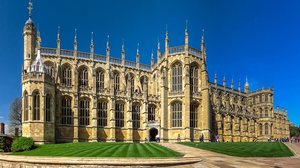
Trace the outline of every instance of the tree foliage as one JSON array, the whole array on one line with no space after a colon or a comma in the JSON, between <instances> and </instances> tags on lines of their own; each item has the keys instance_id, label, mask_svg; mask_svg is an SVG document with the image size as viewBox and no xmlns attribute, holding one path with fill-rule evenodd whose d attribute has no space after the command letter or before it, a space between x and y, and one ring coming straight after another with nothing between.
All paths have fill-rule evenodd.
<instances>
[{"instance_id":1,"label":"tree foliage","mask_svg":"<svg viewBox=\"0 0 300 168\"><path fill-rule=\"evenodd\" d=\"M22 102L21 98L17 98L11 103L10 107L9 120L9 132L10 134L14 134L15 128L17 128L19 129L19 133L22 133L20 132L22 129Z\"/></svg>"},{"instance_id":2,"label":"tree foliage","mask_svg":"<svg viewBox=\"0 0 300 168\"><path fill-rule=\"evenodd\" d=\"M300 136L300 127L290 126L290 135L291 137L295 136L299 137L297 136Z\"/></svg>"}]
</instances>

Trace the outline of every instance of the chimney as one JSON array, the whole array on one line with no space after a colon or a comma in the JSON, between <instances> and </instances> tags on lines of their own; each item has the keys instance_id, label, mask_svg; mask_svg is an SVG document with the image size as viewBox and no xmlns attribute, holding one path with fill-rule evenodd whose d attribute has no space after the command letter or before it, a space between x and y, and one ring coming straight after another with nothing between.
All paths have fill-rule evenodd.
<instances>
[{"instance_id":1,"label":"chimney","mask_svg":"<svg viewBox=\"0 0 300 168\"><path fill-rule=\"evenodd\" d=\"M19 128L16 127L15 130L15 137L19 137Z\"/></svg>"},{"instance_id":2,"label":"chimney","mask_svg":"<svg viewBox=\"0 0 300 168\"><path fill-rule=\"evenodd\" d=\"M0 134L5 134L5 124L4 123L0 123Z\"/></svg>"}]
</instances>

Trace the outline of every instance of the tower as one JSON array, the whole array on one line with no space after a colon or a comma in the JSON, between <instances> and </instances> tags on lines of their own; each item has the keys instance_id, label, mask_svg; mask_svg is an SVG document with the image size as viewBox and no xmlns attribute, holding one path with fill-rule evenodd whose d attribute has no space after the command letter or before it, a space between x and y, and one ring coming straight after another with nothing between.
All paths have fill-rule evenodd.
<instances>
[{"instance_id":1,"label":"tower","mask_svg":"<svg viewBox=\"0 0 300 168\"><path fill-rule=\"evenodd\" d=\"M41 40L40 33L36 33L35 27L31 18L32 10L32 3L33 2L29 1L29 17L25 24L24 29L24 67L22 75L22 132L23 136L28 137L32 137L35 143L55 143L55 123L55 100L54 102L55 95L54 78L50 72L46 71L46 67L43 62L42 59L40 44Z\"/></svg>"},{"instance_id":2,"label":"tower","mask_svg":"<svg viewBox=\"0 0 300 168\"><path fill-rule=\"evenodd\" d=\"M211 137L211 114L209 92L209 83L208 74L206 66L206 51L204 37L204 30L202 30L201 49L201 81L202 87L201 85L202 90L201 90L203 98L202 105L202 117L203 115L202 121L203 119L202 128L202 134L204 135L204 139L205 141L209 141Z\"/></svg>"},{"instance_id":3,"label":"tower","mask_svg":"<svg viewBox=\"0 0 300 168\"><path fill-rule=\"evenodd\" d=\"M31 1L29 1L28 12L29 12L29 16L27 20L23 29L24 48L24 63L23 70L27 71L28 69L28 68L34 59L35 58L34 54L35 54L36 33L36 29L34 24L32 20L32 14L33 6Z\"/></svg>"}]
</instances>

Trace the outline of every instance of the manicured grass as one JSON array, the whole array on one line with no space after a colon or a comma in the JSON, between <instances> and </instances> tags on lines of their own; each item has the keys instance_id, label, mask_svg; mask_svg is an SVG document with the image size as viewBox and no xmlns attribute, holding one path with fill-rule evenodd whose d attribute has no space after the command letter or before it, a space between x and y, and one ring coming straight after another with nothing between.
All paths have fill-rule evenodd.
<instances>
[{"instance_id":1,"label":"manicured grass","mask_svg":"<svg viewBox=\"0 0 300 168\"><path fill-rule=\"evenodd\" d=\"M41 145L34 149L30 151L19 152L13 153L14 155L35 156L59 156L82 157L178 157L182 156L182 154L162 146L152 143L96 143L87 143L84 142L80 143L75 143L55 144L51 144Z\"/></svg>"},{"instance_id":2,"label":"manicured grass","mask_svg":"<svg viewBox=\"0 0 300 168\"><path fill-rule=\"evenodd\" d=\"M282 143L276 142L234 142L214 143L216 142L208 143L204 143L182 142L178 143L184 145L185 145L202 149L229 155L233 156L246 157L284 157L293 156L293 154L289 149L287 146Z\"/></svg>"}]
</instances>

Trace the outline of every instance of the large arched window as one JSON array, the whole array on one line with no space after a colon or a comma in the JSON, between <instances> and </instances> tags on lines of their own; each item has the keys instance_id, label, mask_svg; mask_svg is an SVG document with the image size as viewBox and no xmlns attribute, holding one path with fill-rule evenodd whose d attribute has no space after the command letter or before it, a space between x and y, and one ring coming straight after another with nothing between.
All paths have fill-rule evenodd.
<instances>
[{"instance_id":1,"label":"large arched window","mask_svg":"<svg viewBox=\"0 0 300 168\"><path fill-rule=\"evenodd\" d=\"M177 63L173 65L172 68L172 91L177 92L182 91L182 65L179 63Z\"/></svg>"},{"instance_id":2,"label":"large arched window","mask_svg":"<svg viewBox=\"0 0 300 168\"><path fill-rule=\"evenodd\" d=\"M38 91L35 91L33 94L33 120L40 120L40 95Z\"/></svg>"},{"instance_id":3,"label":"large arched window","mask_svg":"<svg viewBox=\"0 0 300 168\"><path fill-rule=\"evenodd\" d=\"M191 66L190 71L190 80L191 92L193 93L197 93L198 91L198 67L194 65L195 66Z\"/></svg>"},{"instance_id":4,"label":"large arched window","mask_svg":"<svg viewBox=\"0 0 300 168\"><path fill-rule=\"evenodd\" d=\"M102 126L101 127L107 126L107 102L103 101L99 101L97 105L97 110L98 122L98 126Z\"/></svg>"},{"instance_id":5,"label":"large arched window","mask_svg":"<svg viewBox=\"0 0 300 168\"><path fill-rule=\"evenodd\" d=\"M104 71L100 70L101 71L97 71L96 74L96 88L97 92L103 91L104 89Z\"/></svg>"},{"instance_id":6,"label":"large arched window","mask_svg":"<svg viewBox=\"0 0 300 168\"><path fill-rule=\"evenodd\" d=\"M268 123L265 123L264 128L265 126L265 135L268 135L269 133L268 127L269 129Z\"/></svg>"},{"instance_id":7,"label":"large arched window","mask_svg":"<svg viewBox=\"0 0 300 168\"><path fill-rule=\"evenodd\" d=\"M88 87L88 72L87 68L82 68L79 73L79 84L81 88L85 88Z\"/></svg>"},{"instance_id":8,"label":"large arched window","mask_svg":"<svg viewBox=\"0 0 300 168\"><path fill-rule=\"evenodd\" d=\"M72 123L72 115L71 102L71 98L65 97L63 97L62 100L62 118L61 118L62 120L61 121L63 125L71 125Z\"/></svg>"},{"instance_id":9,"label":"large arched window","mask_svg":"<svg viewBox=\"0 0 300 168\"><path fill-rule=\"evenodd\" d=\"M116 103L115 120L116 127L124 127L124 104L120 103Z\"/></svg>"},{"instance_id":10,"label":"large arched window","mask_svg":"<svg viewBox=\"0 0 300 168\"><path fill-rule=\"evenodd\" d=\"M140 106L138 104L134 104L132 107L132 120L133 128L140 128Z\"/></svg>"},{"instance_id":11,"label":"large arched window","mask_svg":"<svg viewBox=\"0 0 300 168\"><path fill-rule=\"evenodd\" d=\"M90 116L89 100L83 99L85 100L80 100L79 105L79 122L81 126L86 126L90 124L90 120L89 116Z\"/></svg>"},{"instance_id":12,"label":"large arched window","mask_svg":"<svg viewBox=\"0 0 300 168\"><path fill-rule=\"evenodd\" d=\"M155 105L149 105L148 108L148 121L155 121Z\"/></svg>"},{"instance_id":13,"label":"large arched window","mask_svg":"<svg viewBox=\"0 0 300 168\"><path fill-rule=\"evenodd\" d=\"M63 66L62 73L62 84L64 84L66 86L72 86L72 72L70 67L69 66L65 66L64 68Z\"/></svg>"},{"instance_id":14,"label":"large arched window","mask_svg":"<svg viewBox=\"0 0 300 168\"><path fill-rule=\"evenodd\" d=\"M51 98L49 94L46 95L45 109L46 117L45 115L46 121L47 122L51 121Z\"/></svg>"},{"instance_id":15,"label":"large arched window","mask_svg":"<svg viewBox=\"0 0 300 168\"><path fill-rule=\"evenodd\" d=\"M27 121L28 119L28 94L26 91L24 94L24 121Z\"/></svg>"},{"instance_id":16,"label":"large arched window","mask_svg":"<svg viewBox=\"0 0 300 168\"><path fill-rule=\"evenodd\" d=\"M172 112L172 127L182 127L182 103L178 102L174 102L176 103L173 103L171 108Z\"/></svg>"},{"instance_id":17,"label":"large arched window","mask_svg":"<svg viewBox=\"0 0 300 168\"><path fill-rule=\"evenodd\" d=\"M198 126L198 105L194 103L190 105L190 127L194 128Z\"/></svg>"},{"instance_id":18,"label":"large arched window","mask_svg":"<svg viewBox=\"0 0 300 168\"><path fill-rule=\"evenodd\" d=\"M119 91L120 89L120 77L118 72L115 72L114 75L114 87L115 91Z\"/></svg>"}]
</instances>

